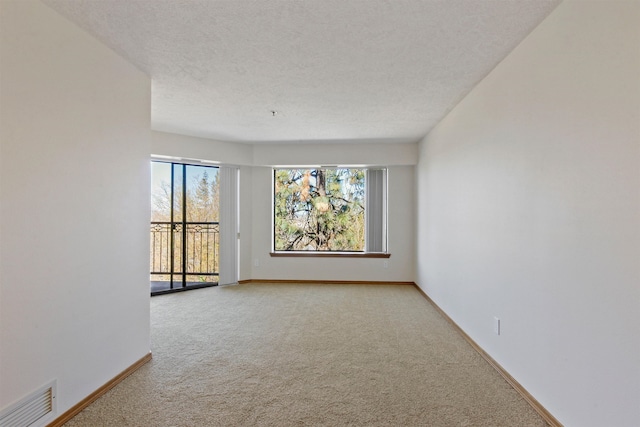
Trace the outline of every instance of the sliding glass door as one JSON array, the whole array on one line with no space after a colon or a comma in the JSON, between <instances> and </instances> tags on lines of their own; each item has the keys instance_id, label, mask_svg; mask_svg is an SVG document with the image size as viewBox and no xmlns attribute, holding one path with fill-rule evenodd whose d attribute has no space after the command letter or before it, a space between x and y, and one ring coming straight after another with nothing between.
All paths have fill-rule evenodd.
<instances>
[{"instance_id":1,"label":"sliding glass door","mask_svg":"<svg viewBox=\"0 0 640 427\"><path fill-rule=\"evenodd\" d=\"M218 167L189 165L155 161L150 163L152 174L150 240L150 255L151 295L156 294L217 285L219 272L220 233L219 224L220 202L220 176Z\"/></svg>"}]
</instances>

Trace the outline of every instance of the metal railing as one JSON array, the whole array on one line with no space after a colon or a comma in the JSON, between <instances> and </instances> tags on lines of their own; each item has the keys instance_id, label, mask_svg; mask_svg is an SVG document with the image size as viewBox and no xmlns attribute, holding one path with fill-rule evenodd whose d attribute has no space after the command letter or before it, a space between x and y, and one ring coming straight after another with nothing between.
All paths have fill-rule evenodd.
<instances>
[{"instance_id":1,"label":"metal railing","mask_svg":"<svg viewBox=\"0 0 640 427\"><path fill-rule=\"evenodd\" d=\"M219 260L219 222L174 222L152 221L150 225L150 271L152 275L184 274L202 276L218 276Z\"/></svg>"}]
</instances>

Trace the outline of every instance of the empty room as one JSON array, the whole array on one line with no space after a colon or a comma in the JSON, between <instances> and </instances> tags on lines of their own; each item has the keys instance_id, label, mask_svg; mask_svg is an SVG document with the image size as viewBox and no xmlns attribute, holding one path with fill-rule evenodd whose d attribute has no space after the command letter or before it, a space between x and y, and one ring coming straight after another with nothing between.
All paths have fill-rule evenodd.
<instances>
[{"instance_id":1,"label":"empty room","mask_svg":"<svg viewBox=\"0 0 640 427\"><path fill-rule=\"evenodd\" d=\"M0 0L0 426L300 426L640 426L640 2L636 0L134 0Z\"/></svg>"}]
</instances>

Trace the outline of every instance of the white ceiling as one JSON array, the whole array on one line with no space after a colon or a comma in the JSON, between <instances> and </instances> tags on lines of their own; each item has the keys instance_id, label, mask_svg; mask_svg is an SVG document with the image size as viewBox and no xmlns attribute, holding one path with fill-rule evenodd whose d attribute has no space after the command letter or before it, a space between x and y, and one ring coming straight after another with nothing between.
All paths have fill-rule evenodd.
<instances>
[{"instance_id":1,"label":"white ceiling","mask_svg":"<svg viewBox=\"0 0 640 427\"><path fill-rule=\"evenodd\" d=\"M152 80L152 129L221 140L245 142L347 141L412 142L420 139L557 6L559 0L45 0L43 1L94 35L149 75Z\"/></svg>"}]
</instances>

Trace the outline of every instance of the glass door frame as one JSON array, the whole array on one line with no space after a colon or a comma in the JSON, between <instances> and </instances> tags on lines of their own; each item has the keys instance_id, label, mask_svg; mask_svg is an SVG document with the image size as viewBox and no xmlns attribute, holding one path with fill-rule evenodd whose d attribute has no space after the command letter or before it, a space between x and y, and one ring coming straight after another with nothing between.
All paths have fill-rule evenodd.
<instances>
[{"instance_id":1,"label":"glass door frame","mask_svg":"<svg viewBox=\"0 0 640 427\"><path fill-rule=\"evenodd\" d=\"M214 234L214 245L216 239L215 234L219 235L219 221L213 222L188 221L187 204L187 167L191 166L201 168L216 169L219 174L219 168L214 166L172 162L170 161L152 160L151 163L161 163L170 165L170 222L151 221L152 235L153 240L154 227L168 226L169 242L168 252L169 262L169 271L158 271L154 271L155 261L152 257L150 276L164 274L169 275L169 288L151 292L151 296L162 294L206 287L217 286L218 282L208 282L189 284L186 276L194 275L219 277L219 271L208 272L188 272L188 238L187 234L190 225L194 225L197 233L206 232L208 239L208 234ZM175 210L176 202L175 198L176 188L176 166L181 168L182 177L180 185L182 193L181 208L181 218L177 221ZM180 270L176 271L176 235L180 234ZM214 249L214 259L220 252ZM220 265L214 260L213 268ZM180 276L180 281L175 280L175 276ZM202 259L198 264L202 267ZM209 263L207 253L207 268ZM155 248L152 245L152 254ZM159 268L162 270L162 261ZM209 246L207 240L207 251ZM213 229L213 233L208 232ZM155 246L155 241L151 244Z\"/></svg>"}]
</instances>

